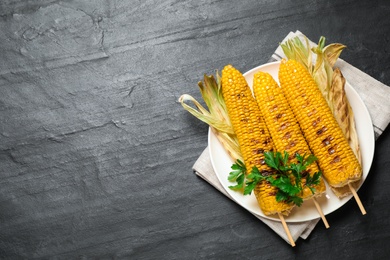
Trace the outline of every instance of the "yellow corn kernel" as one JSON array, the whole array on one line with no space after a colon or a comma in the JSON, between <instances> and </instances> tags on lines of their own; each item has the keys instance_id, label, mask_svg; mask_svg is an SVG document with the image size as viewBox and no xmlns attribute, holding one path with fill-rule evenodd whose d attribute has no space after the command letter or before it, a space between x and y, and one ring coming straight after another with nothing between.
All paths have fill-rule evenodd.
<instances>
[{"instance_id":1,"label":"yellow corn kernel","mask_svg":"<svg viewBox=\"0 0 390 260\"><path fill-rule=\"evenodd\" d=\"M298 121L307 142L311 150L318 159L318 163L323 175L330 186L337 187L341 187L353 182L357 181L361 178L362 170L360 165L357 159L344 136L328 105L322 95L315 82L307 70L298 62L294 60L282 60L279 71L279 80L283 91L294 114Z\"/></svg>"},{"instance_id":2,"label":"yellow corn kernel","mask_svg":"<svg viewBox=\"0 0 390 260\"><path fill-rule=\"evenodd\" d=\"M254 75L253 84L253 89L256 100L264 119L273 141L275 149L283 154L284 150L289 153L291 162L296 163L298 162L295 156L297 154L304 155L308 155L312 153L301 131L298 123L281 89L269 73L259 71ZM317 163L313 163L308 166L304 174L308 174L312 175L320 170L318 168ZM325 191L326 187L322 178L321 179L320 183L314 187L316 191L315 195L319 195ZM313 197L311 190L307 187L305 187L301 195L303 199L308 199ZM304 179L303 180L303 184L305 184Z\"/></svg>"},{"instance_id":3,"label":"yellow corn kernel","mask_svg":"<svg viewBox=\"0 0 390 260\"><path fill-rule=\"evenodd\" d=\"M231 65L227 65L222 71L222 92L234 131L237 136L238 141L244 162L248 172L256 165L260 172L271 174L272 170L265 164L264 156L264 152L273 150L273 144L258 107L243 75ZM254 190L258 203L264 214L269 215L277 213L288 214L293 205L282 202L277 202L275 197L277 189L265 181L258 184Z\"/></svg>"}]
</instances>

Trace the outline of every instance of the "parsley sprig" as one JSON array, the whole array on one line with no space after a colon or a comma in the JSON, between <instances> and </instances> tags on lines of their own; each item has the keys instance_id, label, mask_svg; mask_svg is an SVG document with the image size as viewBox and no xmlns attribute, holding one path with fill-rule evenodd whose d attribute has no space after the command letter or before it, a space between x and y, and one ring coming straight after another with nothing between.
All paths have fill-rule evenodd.
<instances>
[{"instance_id":1,"label":"parsley sprig","mask_svg":"<svg viewBox=\"0 0 390 260\"><path fill-rule=\"evenodd\" d=\"M247 170L244 163L239 160L231 166L232 170L229 174L228 180L237 182L237 184L228 188L235 190L243 190L244 195L249 195L260 181L268 181L273 186L278 188L276 195L276 200L279 202L283 202L292 203L298 206L302 206L303 200L301 197L304 187L308 187L314 195L315 191L314 186L320 183L321 172L315 172L312 176L306 172L307 167L318 159L313 155L306 156L304 155L296 154L297 163L289 163L289 154L285 151L283 153L270 151L264 153L265 157L265 163L275 171L271 175L269 171L265 172L261 172L256 166L252 168L251 172L247 175Z\"/></svg>"}]
</instances>

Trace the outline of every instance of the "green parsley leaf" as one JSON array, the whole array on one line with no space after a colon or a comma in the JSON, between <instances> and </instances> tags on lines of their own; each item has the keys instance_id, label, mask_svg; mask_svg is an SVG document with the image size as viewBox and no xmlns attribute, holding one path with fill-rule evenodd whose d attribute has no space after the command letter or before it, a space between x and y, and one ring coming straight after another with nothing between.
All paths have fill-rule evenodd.
<instances>
[{"instance_id":1,"label":"green parsley leaf","mask_svg":"<svg viewBox=\"0 0 390 260\"><path fill-rule=\"evenodd\" d=\"M243 188L244 186L245 177L246 173L246 169L245 165L242 161L238 159L235 164L234 163L231 167L232 171L229 173L228 180L232 182L236 182L238 184L230 186L229 187L230 189L235 190L239 190Z\"/></svg>"},{"instance_id":2,"label":"green parsley leaf","mask_svg":"<svg viewBox=\"0 0 390 260\"><path fill-rule=\"evenodd\" d=\"M293 196L299 193L301 190L291 182L291 180L288 176L284 175L281 175L278 179L269 178L270 184L277 187L277 188L290 196Z\"/></svg>"},{"instance_id":3,"label":"green parsley leaf","mask_svg":"<svg viewBox=\"0 0 390 260\"><path fill-rule=\"evenodd\" d=\"M276 198L277 202L281 202L286 201L289 199L289 195L288 194L284 192L279 190L276 195Z\"/></svg>"},{"instance_id":4,"label":"green parsley leaf","mask_svg":"<svg viewBox=\"0 0 390 260\"><path fill-rule=\"evenodd\" d=\"M264 153L265 157L265 161L268 166L274 169L276 169L278 170L280 165L278 160L273 151L268 151Z\"/></svg>"},{"instance_id":5,"label":"green parsley leaf","mask_svg":"<svg viewBox=\"0 0 390 260\"><path fill-rule=\"evenodd\" d=\"M284 151L284 156L282 157L282 161L284 165L287 165L289 157L289 155L287 151Z\"/></svg>"},{"instance_id":6,"label":"green parsley leaf","mask_svg":"<svg viewBox=\"0 0 390 260\"><path fill-rule=\"evenodd\" d=\"M244 189L244 193L242 194L246 195L250 195L252 191L253 191L257 184L257 182L253 181L249 182L246 182L246 185Z\"/></svg>"},{"instance_id":7,"label":"green parsley leaf","mask_svg":"<svg viewBox=\"0 0 390 260\"><path fill-rule=\"evenodd\" d=\"M303 201L303 199L301 197L297 196L290 196L290 201L297 205L299 207L302 205Z\"/></svg>"},{"instance_id":8,"label":"green parsley leaf","mask_svg":"<svg viewBox=\"0 0 390 260\"><path fill-rule=\"evenodd\" d=\"M304 166L306 167L308 166L317 160L317 157L311 154L304 160Z\"/></svg>"},{"instance_id":9,"label":"green parsley leaf","mask_svg":"<svg viewBox=\"0 0 390 260\"><path fill-rule=\"evenodd\" d=\"M244 174L240 174L236 179L235 181L237 182L237 185L235 185L229 186L230 189L235 190L241 190L244 186L245 175Z\"/></svg>"},{"instance_id":10,"label":"green parsley leaf","mask_svg":"<svg viewBox=\"0 0 390 260\"><path fill-rule=\"evenodd\" d=\"M250 195L253 190L259 182L265 179L265 178L260 172L259 170L255 165L252 169L251 173L247 176L247 180L246 185L244 191L244 195Z\"/></svg>"},{"instance_id":11,"label":"green parsley leaf","mask_svg":"<svg viewBox=\"0 0 390 260\"><path fill-rule=\"evenodd\" d=\"M317 185L320 183L321 172L317 172L312 175L314 176L310 176L309 173L306 177L306 184L305 184L311 191L314 194L316 190L314 190L316 189L312 186Z\"/></svg>"}]
</instances>

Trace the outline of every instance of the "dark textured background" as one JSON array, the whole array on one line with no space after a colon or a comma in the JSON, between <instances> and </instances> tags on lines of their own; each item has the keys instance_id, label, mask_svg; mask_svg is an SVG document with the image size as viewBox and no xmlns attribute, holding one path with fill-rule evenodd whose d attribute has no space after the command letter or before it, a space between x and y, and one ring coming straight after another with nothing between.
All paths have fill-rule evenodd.
<instances>
[{"instance_id":1,"label":"dark textured background","mask_svg":"<svg viewBox=\"0 0 390 260\"><path fill-rule=\"evenodd\" d=\"M181 94L188 93L200 99L197 83L204 73L211 73L229 63L244 71L266 62L280 41L291 31L300 30L316 42L322 34L329 42L341 42L348 46L342 58L385 84L390 85L390 1L281 1L122 1L106 0L42 1L1 0L0 8L0 259L62 259L89 258L112 259L313 259L386 259L390 256L389 240L390 236L390 143L389 128L377 142L374 161L367 181L358 193L369 214L362 216L355 202L351 201L328 217L331 228L326 230L320 222L307 240L298 240L296 248L292 248L269 228L192 173L192 166L207 144L207 126L185 112L177 101Z\"/></svg>"}]
</instances>

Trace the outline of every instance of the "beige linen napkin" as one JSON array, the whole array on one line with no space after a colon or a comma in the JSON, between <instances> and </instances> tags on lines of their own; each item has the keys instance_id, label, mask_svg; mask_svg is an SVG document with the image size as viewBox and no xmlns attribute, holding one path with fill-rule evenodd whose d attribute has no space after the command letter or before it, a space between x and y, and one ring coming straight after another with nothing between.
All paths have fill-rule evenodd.
<instances>
[{"instance_id":1,"label":"beige linen napkin","mask_svg":"<svg viewBox=\"0 0 390 260\"><path fill-rule=\"evenodd\" d=\"M344 61L340 59L335 65L339 67L347 81L351 84L358 93L366 105L371 117L373 123L375 134L375 138L377 139L388 125L390 121L390 105L387 100L390 96L390 87L383 84ZM198 159L193 166L194 173L208 182L229 198L232 199L222 186L217 177L212 167L208 147L207 147ZM319 221L319 218L314 220L297 223L287 223L292 236L295 242L299 237L306 239ZM271 228L287 242L289 243L289 240L280 221L275 221L267 219L256 214L253 214ZM279 45L270 61L280 60L285 57L282 50ZM282 42L296 36L304 36L301 32L298 31L294 32L290 32ZM315 44L312 41L313 47Z\"/></svg>"}]
</instances>

